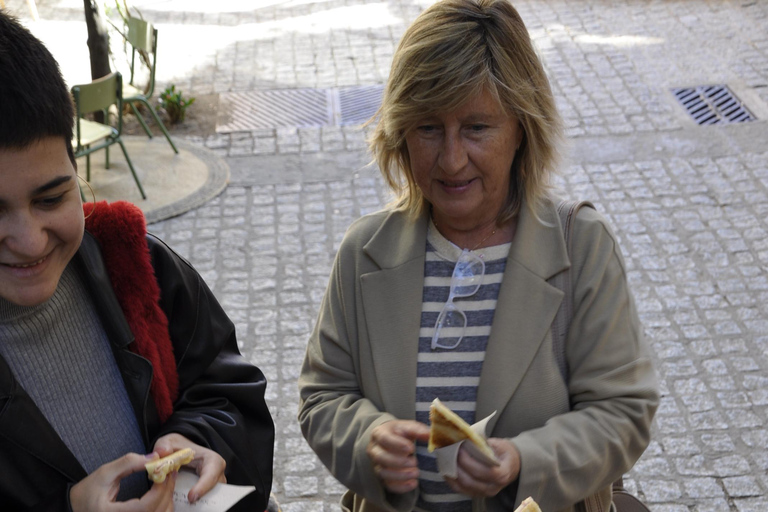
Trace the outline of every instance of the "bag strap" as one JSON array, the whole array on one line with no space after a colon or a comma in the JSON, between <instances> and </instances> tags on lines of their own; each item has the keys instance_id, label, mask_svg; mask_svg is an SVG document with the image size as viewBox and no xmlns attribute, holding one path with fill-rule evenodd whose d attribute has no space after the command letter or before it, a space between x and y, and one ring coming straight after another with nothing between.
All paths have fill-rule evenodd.
<instances>
[{"instance_id":1,"label":"bag strap","mask_svg":"<svg viewBox=\"0 0 768 512\"><path fill-rule=\"evenodd\" d=\"M554 319L552 326L552 339L554 355L563 380L567 383L569 379L569 371L566 357L565 342L573 314L573 304L571 276L571 267L553 276L549 281L553 286L564 292L564 297ZM562 200L557 207L557 211L563 233L568 258L571 259L574 220L579 210L583 207L595 208L591 202L585 201L576 201Z\"/></svg>"},{"instance_id":2,"label":"bag strap","mask_svg":"<svg viewBox=\"0 0 768 512\"><path fill-rule=\"evenodd\" d=\"M568 331L573 315L573 303L571 275L571 267L552 277L548 282L565 293L564 298L552 324L552 339L554 355L563 379L567 384L569 377L569 371L566 358L565 343ZM595 208L591 202L562 200L557 207L558 215L562 229L568 257L570 261L572 253L573 233L576 216L580 208L585 207ZM612 485L612 492L617 512L650 512L648 508L636 497L627 492L623 485L623 477L619 477ZM596 496L588 496L583 503L585 512L602 512Z\"/></svg>"}]
</instances>

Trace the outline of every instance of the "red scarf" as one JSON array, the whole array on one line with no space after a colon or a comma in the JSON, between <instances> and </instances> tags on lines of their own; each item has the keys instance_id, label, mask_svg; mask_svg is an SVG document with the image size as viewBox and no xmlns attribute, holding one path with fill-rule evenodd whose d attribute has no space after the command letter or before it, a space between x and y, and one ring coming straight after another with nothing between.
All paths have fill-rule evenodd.
<instances>
[{"instance_id":1,"label":"red scarf","mask_svg":"<svg viewBox=\"0 0 768 512\"><path fill-rule=\"evenodd\" d=\"M85 228L99 243L110 280L118 300L135 339L129 347L131 351L149 360L153 367L153 377L150 390L161 421L165 422L173 412L173 404L178 394L178 374L168 327L168 319L159 305L160 291L154 272L146 239L146 225L143 213L136 205L123 201L110 203L102 202L83 204L86 217Z\"/></svg>"}]
</instances>

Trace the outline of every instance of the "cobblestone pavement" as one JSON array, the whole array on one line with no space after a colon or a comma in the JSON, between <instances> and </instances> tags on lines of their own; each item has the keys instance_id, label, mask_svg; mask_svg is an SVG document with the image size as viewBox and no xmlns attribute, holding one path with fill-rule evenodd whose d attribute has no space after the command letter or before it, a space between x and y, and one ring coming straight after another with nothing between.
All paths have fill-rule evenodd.
<instances>
[{"instance_id":1,"label":"cobblestone pavement","mask_svg":"<svg viewBox=\"0 0 768 512\"><path fill-rule=\"evenodd\" d=\"M567 128L571 150L561 180L568 196L593 200L616 227L642 318L655 355L663 393L652 444L627 478L628 486L658 512L768 511L768 159L768 131L765 120L726 127L698 127L688 120L669 91L671 87L727 83L760 119L768 118L768 1L632 1L525 0L516 2L545 61ZM335 252L348 224L360 215L383 207L388 197L375 170L365 166L364 136L357 127L286 127L218 135L194 140L226 158L232 169L232 183L221 196L190 213L149 226L199 269L237 325L242 350L269 378L268 400L277 425L274 489L286 512L337 510L342 488L321 465L301 437L296 421L298 371ZM269 88L326 87L383 83L397 41L406 26L429 2L344 0L268 2L220 1L214 6L196 3L136 1L146 18L156 20L164 36L163 62L176 61L178 74L161 76L194 95ZM78 2L38 1L41 16L65 20L80 19ZM19 0L5 1L23 16L26 6Z\"/></svg>"}]
</instances>

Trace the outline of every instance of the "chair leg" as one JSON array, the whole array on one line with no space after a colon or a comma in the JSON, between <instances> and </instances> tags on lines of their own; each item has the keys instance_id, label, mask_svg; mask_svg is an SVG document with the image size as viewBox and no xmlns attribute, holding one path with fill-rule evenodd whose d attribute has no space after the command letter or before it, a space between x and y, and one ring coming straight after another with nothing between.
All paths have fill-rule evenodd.
<instances>
[{"instance_id":1,"label":"chair leg","mask_svg":"<svg viewBox=\"0 0 768 512\"><path fill-rule=\"evenodd\" d=\"M169 133L157 114L156 110L152 106L148 101L143 99L139 100L147 106L151 114L162 131L172 148L175 153L178 154L178 150L173 142Z\"/></svg>"},{"instance_id":2,"label":"chair leg","mask_svg":"<svg viewBox=\"0 0 768 512\"><path fill-rule=\"evenodd\" d=\"M135 108L134 102L130 102L129 104L131 108L139 123L142 127L149 138L152 139L153 135L151 131L136 107Z\"/></svg>"},{"instance_id":3,"label":"chair leg","mask_svg":"<svg viewBox=\"0 0 768 512\"><path fill-rule=\"evenodd\" d=\"M87 181L90 181L91 177L90 176L90 154L89 152L86 156L86 164L87 172L86 177Z\"/></svg>"},{"instance_id":4,"label":"chair leg","mask_svg":"<svg viewBox=\"0 0 768 512\"><path fill-rule=\"evenodd\" d=\"M105 149L105 169L109 169L110 168L109 151L109 146L106 146Z\"/></svg>"},{"instance_id":5,"label":"chair leg","mask_svg":"<svg viewBox=\"0 0 768 512\"><path fill-rule=\"evenodd\" d=\"M144 191L140 181L136 173L132 163L129 157L125 147L121 139L117 140L121 148L129 167L143 199L146 199L146 195Z\"/></svg>"}]
</instances>

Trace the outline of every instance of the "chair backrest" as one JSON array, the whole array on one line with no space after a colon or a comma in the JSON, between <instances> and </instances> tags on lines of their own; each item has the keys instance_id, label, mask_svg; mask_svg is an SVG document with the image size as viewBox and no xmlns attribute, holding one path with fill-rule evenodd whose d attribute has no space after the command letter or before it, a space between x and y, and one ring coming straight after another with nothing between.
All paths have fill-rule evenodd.
<instances>
[{"instance_id":1,"label":"chair backrest","mask_svg":"<svg viewBox=\"0 0 768 512\"><path fill-rule=\"evenodd\" d=\"M122 78L120 72L114 72L88 84L81 84L73 86L71 90L75 105L76 115L76 134L79 146L80 134L80 119L87 113L99 111L104 112L104 123L108 125L108 109L113 104L117 106L116 112L117 124L116 128L118 137L122 132Z\"/></svg>"},{"instance_id":2,"label":"chair backrest","mask_svg":"<svg viewBox=\"0 0 768 512\"><path fill-rule=\"evenodd\" d=\"M114 104L121 106L122 100L122 90L121 77L119 72L114 72L87 84L80 84L72 87L72 92L75 102L78 117L91 112L102 111Z\"/></svg>"},{"instance_id":3,"label":"chair backrest","mask_svg":"<svg viewBox=\"0 0 768 512\"><path fill-rule=\"evenodd\" d=\"M132 45L134 49L142 50L148 53L154 53L153 39L153 28L152 24L139 18L132 17L127 20L128 27L127 38L128 42Z\"/></svg>"},{"instance_id":4,"label":"chair backrest","mask_svg":"<svg viewBox=\"0 0 768 512\"><path fill-rule=\"evenodd\" d=\"M154 88L156 60L157 38L157 30L151 23L138 18L132 17L127 20L128 27L127 38L132 47L131 64L131 75L129 83L134 86L136 58L136 52L142 52L149 58L149 72L150 76L148 89L145 96L149 97L152 96Z\"/></svg>"}]
</instances>

